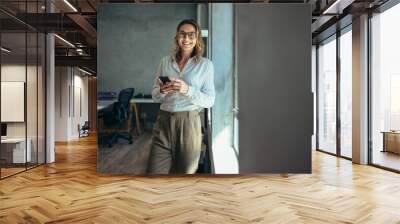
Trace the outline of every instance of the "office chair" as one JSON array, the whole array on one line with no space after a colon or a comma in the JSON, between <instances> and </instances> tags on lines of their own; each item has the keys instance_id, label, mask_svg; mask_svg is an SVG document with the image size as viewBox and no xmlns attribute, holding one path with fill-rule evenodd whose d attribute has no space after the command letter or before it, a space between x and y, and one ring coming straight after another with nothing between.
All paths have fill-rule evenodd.
<instances>
[{"instance_id":1,"label":"office chair","mask_svg":"<svg viewBox=\"0 0 400 224\"><path fill-rule=\"evenodd\" d=\"M107 137L108 141L107 142L110 149L114 143L118 141L119 138L126 140L131 144L133 143L133 139L131 135L131 116L132 112L131 110L130 101L133 96L134 92L134 88L128 88L120 91L118 97L118 101L113 103L111 106L105 108L99 112L99 118L103 118L104 127L102 131L110 134Z\"/></svg>"},{"instance_id":2,"label":"office chair","mask_svg":"<svg viewBox=\"0 0 400 224\"><path fill-rule=\"evenodd\" d=\"M90 136L89 135L90 126L89 121L85 121L85 122L81 127L79 123L78 126L79 138L84 137Z\"/></svg>"}]
</instances>

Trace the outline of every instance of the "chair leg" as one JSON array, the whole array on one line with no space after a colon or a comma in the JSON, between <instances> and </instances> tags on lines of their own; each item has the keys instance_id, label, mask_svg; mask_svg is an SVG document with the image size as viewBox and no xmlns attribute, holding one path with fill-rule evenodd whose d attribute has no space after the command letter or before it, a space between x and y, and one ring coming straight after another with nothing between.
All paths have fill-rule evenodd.
<instances>
[{"instance_id":1,"label":"chair leg","mask_svg":"<svg viewBox=\"0 0 400 224\"><path fill-rule=\"evenodd\" d=\"M121 138L128 141L130 143L128 144L133 144L133 140L132 136L128 133L129 134L123 133L114 133L110 135L108 140L108 144L109 148L112 148L112 145L116 142Z\"/></svg>"},{"instance_id":2,"label":"chair leg","mask_svg":"<svg viewBox=\"0 0 400 224\"><path fill-rule=\"evenodd\" d=\"M118 133L118 135L117 139L120 138L121 138L128 141L130 145L131 144L133 143L133 139L131 135L130 134L122 133Z\"/></svg>"},{"instance_id":3,"label":"chair leg","mask_svg":"<svg viewBox=\"0 0 400 224\"><path fill-rule=\"evenodd\" d=\"M138 135L140 136L142 133L140 123L140 119L138 109L136 103L131 103L132 107L132 111L133 111L135 115L136 127L137 131L136 129Z\"/></svg>"},{"instance_id":4,"label":"chair leg","mask_svg":"<svg viewBox=\"0 0 400 224\"><path fill-rule=\"evenodd\" d=\"M112 133L114 134L111 134L108 140L108 144L109 148L112 148L113 143L114 143L118 140L117 136L118 138L118 134L116 133Z\"/></svg>"}]
</instances>

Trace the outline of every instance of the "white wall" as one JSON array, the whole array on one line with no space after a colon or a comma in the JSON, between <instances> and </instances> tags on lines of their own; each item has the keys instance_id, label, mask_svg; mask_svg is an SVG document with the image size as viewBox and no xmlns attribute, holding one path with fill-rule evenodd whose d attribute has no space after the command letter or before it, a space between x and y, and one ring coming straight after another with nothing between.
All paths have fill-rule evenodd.
<instances>
[{"instance_id":1,"label":"white wall","mask_svg":"<svg viewBox=\"0 0 400 224\"><path fill-rule=\"evenodd\" d=\"M78 124L83 125L88 119L88 78L81 72L75 68L69 67L56 67L56 82L55 105L55 114L56 126L55 141L70 141L79 138L78 128ZM81 113L79 107L81 105Z\"/></svg>"},{"instance_id":2,"label":"white wall","mask_svg":"<svg viewBox=\"0 0 400 224\"><path fill-rule=\"evenodd\" d=\"M68 99L69 101L68 90L69 82L70 84L68 73L68 67L56 67L55 70L55 128L55 141L68 141L68 125L67 123L69 115L68 109L69 107Z\"/></svg>"},{"instance_id":3,"label":"white wall","mask_svg":"<svg viewBox=\"0 0 400 224\"><path fill-rule=\"evenodd\" d=\"M71 127L72 127L70 134L71 134L72 138L77 138L79 137L78 128L78 124L83 125L85 121L88 121L88 80L87 76L84 77L80 75L83 73L76 74L77 70L74 70L75 75L74 76L74 80L73 84L74 88L73 96L70 97L75 101L70 103L72 104L70 105L74 105L71 111L72 111ZM78 110L80 109L81 111Z\"/></svg>"}]
</instances>

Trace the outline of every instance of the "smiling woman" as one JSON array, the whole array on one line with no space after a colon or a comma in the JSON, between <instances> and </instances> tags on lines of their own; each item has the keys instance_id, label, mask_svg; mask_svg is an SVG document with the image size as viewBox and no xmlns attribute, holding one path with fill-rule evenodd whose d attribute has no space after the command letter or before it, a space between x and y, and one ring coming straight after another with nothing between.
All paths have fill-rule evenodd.
<instances>
[{"instance_id":1,"label":"smiling woman","mask_svg":"<svg viewBox=\"0 0 400 224\"><path fill-rule=\"evenodd\" d=\"M214 98L210 92L214 88L200 89L204 86L210 86L207 82L210 73L215 69L207 58L205 50L208 39L202 37L197 21L187 19L197 18L203 29L207 29L206 15L198 16L198 4L139 5L135 4L105 4L98 8L98 33L99 41L98 56L98 70L102 74L98 76L98 91L116 97L110 100L100 99L98 108L99 124L99 156L98 171L106 173L141 174L147 174L150 169L154 173L187 173L171 169L177 161L198 161L197 164L192 164L190 170L197 173L212 173L211 151L209 142L211 125L207 121L211 120L208 114L209 110L201 110L209 107L213 104ZM162 167L164 162L157 160L154 153L150 156L153 146L153 133L165 127L164 123L159 123L165 116L160 114L160 108L162 113L181 113L183 116L173 116L172 120L180 120L173 125L184 125L184 139L193 139L192 143L187 143L188 151L178 155L178 146L167 145L164 150L169 154L171 170L161 170L152 165L148 170L150 160ZM112 113L122 91L128 88L134 89L132 97L127 100L126 119L117 124L105 122L119 117ZM182 122L185 112L192 122L186 123ZM174 133L178 135L178 127L171 127ZM131 136L130 141L119 136ZM168 141L180 138L180 136L171 137ZM159 86L162 79L166 84ZM200 147L194 145L200 143Z\"/></svg>"},{"instance_id":2,"label":"smiling woman","mask_svg":"<svg viewBox=\"0 0 400 224\"><path fill-rule=\"evenodd\" d=\"M192 20L183 20L177 27L177 31L175 37L175 44L172 55L164 57L161 61L153 89L152 94L153 100L161 103L159 116L154 127L151 150L149 168L149 173L156 174L166 174L170 173L193 174L197 171L201 150L202 135L201 132L201 122L199 113L202 109L211 107L214 103L215 96L214 83L214 69L211 61L202 57L203 53L204 45L202 41L201 30L196 21ZM164 76L169 77L170 82L164 83L159 79Z\"/></svg>"}]
</instances>

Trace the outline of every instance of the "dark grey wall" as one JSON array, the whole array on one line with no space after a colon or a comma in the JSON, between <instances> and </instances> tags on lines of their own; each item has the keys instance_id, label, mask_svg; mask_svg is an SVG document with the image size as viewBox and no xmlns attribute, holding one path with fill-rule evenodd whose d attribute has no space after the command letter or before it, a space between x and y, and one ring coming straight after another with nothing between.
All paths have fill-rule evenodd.
<instances>
[{"instance_id":1,"label":"dark grey wall","mask_svg":"<svg viewBox=\"0 0 400 224\"><path fill-rule=\"evenodd\" d=\"M118 91L124 88L133 87L136 89L136 93L141 92L146 94L150 94L156 71L162 57L169 54L173 45L173 39L176 31L176 27L181 20L189 18L195 19L197 14L196 9L196 4L101 4L98 8L98 55L98 91Z\"/></svg>"},{"instance_id":2,"label":"dark grey wall","mask_svg":"<svg viewBox=\"0 0 400 224\"><path fill-rule=\"evenodd\" d=\"M305 4L238 4L236 14L238 34L237 33L239 90L239 122L240 127L239 142L240 149L239 158L240 173L311 173L311 142L313 118L312 113L311 72L311 10L309 6Z\"/></svg>"}]
</instances>

